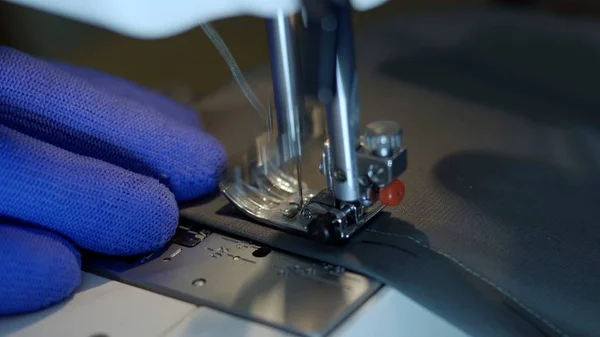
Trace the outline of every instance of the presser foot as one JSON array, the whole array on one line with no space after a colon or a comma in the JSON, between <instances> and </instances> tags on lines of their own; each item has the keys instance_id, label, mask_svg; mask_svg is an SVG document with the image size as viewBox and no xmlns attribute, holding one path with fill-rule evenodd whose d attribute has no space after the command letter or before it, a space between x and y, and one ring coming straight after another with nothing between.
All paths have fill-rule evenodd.
<instances>
[{"instance_id":1,"label":"presser foot","mask_svg":"<svg viewBox=\"0 0 600 337\"><path fill-rule=\"evenodd\" d=\"M237 209L260 224L272 226L302 234L327 243L343 243L387 206L398 205L404 195L404 185L395 179L406 170L407 149L399 146L399 141L387 135L381 123L370 125L372 132L361 138L361 145L357 150L357 163L361 195L355 202L347 202L337 199L333 188L335 179L340 179L332 165L331 148L328 141L323 142L315 138L305 144L301 162L308 167L302 169L308 182L299 183L297 162L282 154L281 145L266 136L257 138L256 147L242 155L229 169L229 174L220 184L221 192ZM328 186L321 189L313 189L308 186Z\"/></svg>"},{"instance_id":2,"label":"presser foot","mask_svg":"<svg viewBox=\"0 0 600 337\"><path fill-rule=\"evenodd\" d=\"M309 221L306 225L306 230L309 235L323 242L330 243L342 243L347 240L370 220L386 207L378 202L369 206L353 203L339 202L331 192L327 190L323 190L309 201L302 209L300 216L305 221Z\"/></svg>"},{"instance_id":3,"label":"presser foot","mask_svg":"<svg viewBox=\"0 0 600 337\"><path fill-rule=\"evenodd\" d=\"M323 148L323 141L315 140L305 145L305 155L302 161L313 172L304 175L306 181L299 185L293 160L281 161L283 157L278 150L279 145L268 140L267 136L257 138L256 145L242 155L232 160L226 177L220 182L220 189L223 195L242 213L260 224L275 227L301 235L305 235L326 243L342 243L348 239L385 207L381 202L366 203L354 203L340 202L328 188L314 189L308 186L327 186L322 176L316 169L322 159L320 153ZM315 151L310 151L311 146Z\"/></svg>"},{"instance_id":4,"label":"presser foot","mask_svg":"<svg viewBox=\"0 0 600 337\"><path fill-rule=\"evenodd\" d=\"M347 203L339 203L329 191L324 190L315 194L310 190L302 206L292 198L288 199L269 193L269 190L260 191L256 186L249 186L243 183L230 181L221 182L221 191L237 209L259 223L309 236L319 241L332 244L343 243L383 209L385 205L377 203L367 207L359 204Z\"/></svg>"},{"instance_id":5,"label":"presser foot","mask_svg":"<svg viewBox=\"0 0 600 337\"><path fill-rule=\"evenodd\" d=\"M237 209L257 222L306 235L324 243L343 243L383 209L385 205L376 203L368 207L349 203L340 204L331 193L326 190L321 191L316 194L310 193L306 197L303 207L292 199L286 200L267 193L263 194L255 187L229 181L223 181L221 185L221 191Z\"/></svg>"}]
</instances>

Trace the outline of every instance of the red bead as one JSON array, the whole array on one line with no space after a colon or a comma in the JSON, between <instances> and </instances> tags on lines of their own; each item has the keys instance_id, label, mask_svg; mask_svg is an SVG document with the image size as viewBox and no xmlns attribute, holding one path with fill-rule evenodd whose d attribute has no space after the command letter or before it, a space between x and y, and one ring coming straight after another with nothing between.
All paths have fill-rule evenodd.
<instances>
[{"instance_id":1,"label":"red bead","mask_svg":"<svg viewBox=\"0 0 600 337\"><path fill-rule=\"evenodd\" d=\"M399 180L394 180L394 181L380 190L380 196L379 196L381 203L387 206L395 206L399 205L402 201L404 197L405 193L405 186L403 182Z\"/></svg>"}]
</instances>

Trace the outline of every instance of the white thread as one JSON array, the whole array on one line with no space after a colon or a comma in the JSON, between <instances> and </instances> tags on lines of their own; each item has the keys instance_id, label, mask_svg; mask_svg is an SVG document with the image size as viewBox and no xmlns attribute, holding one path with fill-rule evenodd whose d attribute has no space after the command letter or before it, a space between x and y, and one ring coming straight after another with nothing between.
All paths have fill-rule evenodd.
<instances>
[{"instance_id":1,"label":"white thread","mask_svg":"<svg viewBox=\"0 0 600 337\"><path fill-rule=\"evenodd\" d=\"M269 114L250 86L247 82L242 72L230 51L222 38L211 24L206 23L201 25L202 30L211 41L226 63L234 79L240 88L240 89L248 101L264 120Z\"/></svg>"}]
</instances>

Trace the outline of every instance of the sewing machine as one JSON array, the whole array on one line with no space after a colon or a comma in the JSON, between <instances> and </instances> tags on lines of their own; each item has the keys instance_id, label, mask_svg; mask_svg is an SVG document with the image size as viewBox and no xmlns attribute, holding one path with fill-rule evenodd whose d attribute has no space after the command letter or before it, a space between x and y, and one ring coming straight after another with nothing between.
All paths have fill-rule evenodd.
<instances>
[{"instance_id":1,"label":"sewing machine","mask_svg":"<svg viewBox=\"0 0 600 337\"><path fill-rule=\"evenodd\" d=\"M306 234L318 240L332 243L346 241L385 206L397 206L404 196L404 184L396 179L406 168L406 148L402 146L402 128L394 121L378 121L368 124L364 135L360 136L360 110L358 96L358 79L354 61L354 43L350 5L324 1L320 2L307 2L302 20L281 13L267 23L271 60L271 69L274 93L274 113L267 112L266 122L269 126L265 135L258 138L267 140L243 155L245 162L232 168L229 176L221 184L222 191L237 208L257 221ZM303 179L303 170L319 170L325 178L325 186L308 186ZM318 165L304 167L303 162L315 162L308 159L316 153L320 158ZM300 62L301 46L311 52L304 54L309 61ZM307 103L308 91L313 93L313 104ZM305 45L297 43L298 30ZM317 73L307 73L307 68ZM312 86L311 90L306 90L306 86Z\"/></svg>"},{"instance_id":2,"label":"sewing machine","mask_svg":"<svg viewBox=\"0 0 600 337\"><path fill-rule=\"evenodd\" d=\"M575 129L586 137L577 138L592 149L595 132L585 113L580 114L583 127L573 121L548 128L548 116L561 116L562 101L537 105L508 90L523 81L546 101L565 96L584 102L596 102L569 83L529 72L538 63L524 65L516 75L510 72L520 60L504 53L509 47L489 52L488 41L514 41L519 26L553 38L566 29L578 38L598 29L542 16L526 16L482 10L409 15L366 32L356 39L359 68L365 71L360 93L370 110L359 113L354 50L349 7L333 2L306 2L300 17L298 3L289 2L274 16L265 16L271 55L270 68L248 81L274 99L249 117L264 124L263 132L243 141L252 146L232 155L228 174L221 183L221 197L181 209L182 223L169 245L149 255L129 257L86 256L84 285L72 300L43 312L0 320L0 335L23 336L47 334L66 336L181 336L204 335L251 336L547 336L586 335L598 330L592 286L585 295L569 293L597 281L598 268L588 267L598 242L594 240L596 212L593 183L564 185L577 203L556 202L555 181L579 181L579 175L553 170L556 158L580 153L584 160L561 160L559 164L569 163L575 172L598 172L586 165L597 160L569 142ZM190 9L194 2L134 1L111 8L119 0L96 2L123 14L102 16L86 7L94 1L71 6L65 2L54 7L42 1L26 1L33 6L142 38L165 37L184 31L202 21L202 14ZM249 104L234 83L202 100L200 111L222 110L224 130L214 130L223 140L230 136L232 123ZM402 120L410 135L412 170L405 172L407 162L401 125L387 120ZM396 179L402 175L414 187L401 207L391 207L402 201L404 186ZM264 2L256 2L246 13L264 16ZM211 15L226 17L229 11L216 1ZM587 227L565 233L564 223ZM440 250L428 246L424 231ZM359 130L360 114L365 125Z\"/></svg>"},{"instance_id":3,"label":"sewing machine","mask_svg":"<svg viewBox=\"0 0 600 337\"><path fill-rule=\"evenodd\" d=\"M295 14L295 8L282 6L275 17L266 19L270 51L274 99L267 113L265 133L258 136L256 145L233 160L228 175L221 183L221 191L238 210L262 224L331 244L344 242L387 205L394 206L400 203L404 194L404 185L395 179L406 169L406 149L402 145L402 128L392 121L380 121L369 124L364 135L359 135L359 110L351 15L353 10L348 2L308 1L303 6L304 17ZM92 334L92 326L111 336L129 330L114 324L104 312L109 307L121 305L115 293L137 294L140 306L126 312L127 326L135 325L140 315L157 316L163 306L173 312L189 313L194 304L206 307L197 316L203 321L200 333L233 336L285 336L289 333L316 336L333 333L340 336L351 336L366 330L372 332L371 321L361 316L386 315L402 309L418 320L435 320L430 330L463 336L460 331L438 319L412 301L393 291L382 292L380 282L340 267L270 249L184 220L169 245L149 255L118 258L99 256L86 256L84 285L77 296L60 310L49 315L41 324L63 336ZM173 35L194 26L202 14L183 8L192 4L184 2L167 6L161 2L128 7L107 5L95 12L88 7L93 4L23 1L12 1L96 24L136 37L153 38ZM96 287L109 289L108 303L94 308L82 302L81 296L97 291ZM58 333L71 308L80 309L81 304L87 313L73 330ZM325 180L309 187L302 180L302 170L318 170ZM396 335L397 317L390 317L391 321L380 326L383 335ZM189 327L165 331L155 327L151 334L167 333L174 336L190 336ZM310 50L311 74L302 71L301 49ZM37 334L39 323L13 331L17 336ZM161 20L140 20L139 9L145 10L145 16L160 13ZM8 325L19 325L44 312L9 321ZM302 163L315 154L319 157L318 164L303 168ZM166 9L178 11L177 20L163 20ZM305 92L306 78L313 79L312 96ZM128 335L149 335L146 328L129 331ZM93 274L134 285L104 281ZM153 302L162 303L153 311L144 304ZM182 318L173 315L174 322ZM162 316L158 321L169 322Z\"/></svg>"}]
</instances>

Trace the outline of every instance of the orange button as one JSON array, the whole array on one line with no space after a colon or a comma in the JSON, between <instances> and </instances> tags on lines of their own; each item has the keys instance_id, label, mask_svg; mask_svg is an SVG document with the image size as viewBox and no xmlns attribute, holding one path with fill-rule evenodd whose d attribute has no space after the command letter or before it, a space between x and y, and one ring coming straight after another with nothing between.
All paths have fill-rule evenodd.
<instances>
[{"instance_id":1,"label":"orange button","mask_svg":"<svg viewBox=\"0 0 600 337\"><path fill-rule=\"evenodd\" d=\"M405 186L403 182L399 180L394 180L394 181L380 190L380 196L379 196L381 203L387 206L395 206L399 205L402 201L404 197L405 193Z\"/></svg>"}]
</instances>

